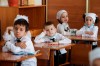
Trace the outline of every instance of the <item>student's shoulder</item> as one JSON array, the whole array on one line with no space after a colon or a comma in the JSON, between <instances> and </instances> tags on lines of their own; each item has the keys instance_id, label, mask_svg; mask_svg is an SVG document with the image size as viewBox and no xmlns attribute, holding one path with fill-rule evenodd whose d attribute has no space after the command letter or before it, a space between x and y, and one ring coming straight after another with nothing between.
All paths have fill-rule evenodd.
<instances>
[{"instance_id":1,"label":"student's shoulder","mask_svg":"<svg viewBox=\"0 0 100 66\"><path fill-rule=\"evenodd\" d=\"M98 29L98 26L94 26L95 29Z\"/></svg>"},{"instance_id":2,"label":"student's shoulder","mask_svg":"<svg viewBox=\"0 0 100 66\"><path fill-rule=\"evenodd\" d=\"M22 41L31 41L31 38L27 37L29 36L24 36L23 38L22 36Z\"/></svg>"},{"instance_id":3,"label":"student's shoulder","mask_svg":"<svg viewBox=\"0 0 100 66\"><path fill-rule=\"evenodd\" d=\"M62 34L58 33L56 33L56 36L64 36Z\"/></svg>"},{"instance_id":4,"label":"student's shoulder","mask_svg":"<svg viewBox=\"0 0 100 66\"><path fill-rule=\"evenodd\" d=\"M93 26L96 28L98 28L98 26Z\"/></svg>"},{"instance_id":5,"label":"student's shoulder","mask_svg":"<svg viewBox=\"0 0 100 66\"><path fill-rule=\"evenodd\" d=\"M63 25L59 23L57 26L59 27L63 26Z\"/></svg>"}]
</instances>

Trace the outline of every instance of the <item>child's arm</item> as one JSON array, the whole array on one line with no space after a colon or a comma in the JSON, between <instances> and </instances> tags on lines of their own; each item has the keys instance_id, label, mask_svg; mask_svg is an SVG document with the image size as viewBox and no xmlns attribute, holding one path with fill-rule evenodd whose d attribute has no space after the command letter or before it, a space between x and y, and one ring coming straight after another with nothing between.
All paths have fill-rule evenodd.
<instances>
[{"instance_id":1,"label":"child's arm","mask_svg":"<svg viewBox=\"0 0 100 66\"><path fill-rule=\"evenodd\" d=\"M94 33L91 31L85 31L85 34L93 35Z\"/></svg>"},{"instance_id":2,"label":"child's arm","mask_svg":"<svg viewBox=\"0 0 100 66\"><path fill-rule=\"evenodd\" d=\"M16 53L22 51L21 48L16 46L9 41L7 41L5 45L6 47L7 49L8 47L8 50L14 53Z\"/></svg>"},{"instance_id":3,"label":"child's arm","mask_svg":"<svg viewBox=\"0 0 100 66\"><path fill-rule=\"evenodd\" d=\"M25 43L27 42L20 42L18 43L14 44L22 49L25 49L26 48L26 44Z\"/></svg>"},{"instance_id":4,"label":"child's arm","mask_svg":"<svg viewBox=\"0 0 100 66\"><path fill-rule=\"evenodd\" d=\"M98 28L99 27L95 26L92 31L85 31L85 34L88 34L90 38L91 37L97 37L98 33Z\"/></svg>"},{"instance_id":5,"label":"child's arm","mask_svg":"<svg viewBox=\"0 0 100 66\"><path fill-rule=\"evenodd\" d=\"M9 51L7 47L6 46L5 44L2 48L2 52L8 52Z\"/></svg>"},{"instance_id":6,"label":"child's arm","mask_svg":"<svg viewBox=\"0 0 100 66\"><path fill-rule=\"evenodd\" d=\"M97 37L98 33L98 27L96 25L91 33L94 33L89 36L93 37Z\"/></svg>"},{"instance_id":7,"label":"child's arm","mask_svg":"<svg viewBox=\"0 0 100 66\"><path fill-rule=\"evenodd\" d=\"M46 41L42 38L47 34L44 32L43 31L40 35L36 36L35 40L34 41L35 43L39 43L44 42Z\"/></svg>"},{"instance_id":8,"label":"child's arm","mask_svg":"<svg viewBox=\"0 0 100 66\"><path fill-rule=\"evenodd\" d=\"M13 29L13 27L7 27L5 32L3 36L3 39L6 41L10 40L12 37L12 35L8 33L11 32Z\"/></svg>"},{"instance_id":9,"label":"child's arm","mask_svg":"<svg viewBox=\"0 0 100 66\"><path fill-rule=\"evenodd\" d=\"M76 32L77 37L78 36L82 36L82 34L86 33L83 31L85 31L84 27L85 29L84 25L81 29Z\"/></svg>"},{"instance_id":10,"label":"child's arm","mask_svg":"<svg viewBox=\"0 0 100 66\"><path fill-rule=\"evenodd\" d=\"M28 53L29 53L33 52L31 53L35 52L33 44L30 38L28 37L24 37L26 38L22 38L24 39L20 42L22 43L16 44L17 46L15 47L19 47L21 50L22 51ZM20 44L21 44L21 45L20 46Z\"/></svg>"},{"instance_id":11,"label":"child's arm","mask_svg":"<svg viewBox=\"0 0 100 66\"><path fill-rule=\"evenodd\" d=\"M64 35L59 34L59 38L60 38L62 39L58 42L61 43L71 43L71 40L66 37L62 36Z\"/></svg>"}]
</instances>

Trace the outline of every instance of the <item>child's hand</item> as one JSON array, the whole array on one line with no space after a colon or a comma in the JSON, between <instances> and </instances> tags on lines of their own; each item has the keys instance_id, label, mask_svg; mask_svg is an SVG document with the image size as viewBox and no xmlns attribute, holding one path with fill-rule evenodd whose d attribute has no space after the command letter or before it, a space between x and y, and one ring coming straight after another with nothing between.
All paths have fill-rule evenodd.
<instances>
[{"instance_id":1,"label":"child's hand","mask_svg":"<svg viewBox=\"0 0 100 66\"><path fill-rule=\"evenodd\" d=\"M50 42L52 43L48 43L51 44L58 44L58 42Z\"/></svg>"},{"instance_id":2,"label":"child's hand","mask_svg":"<svg viewBox=\"0 0 100 66\"><path fill-rule=\"evenodd\" d=\"M47 30L43 29L44 34L46 35L46 31Z\"/></svg>"},{"instance_id":3,"label":"child's hand","mask_svg":"<svg viewBox=\"0 0 100 66\"><path fill-rule=\"evenodd\" d=\"M13 28L14 27L10 26L6 28L6 32L10 34L10 31L14 30L13 29Z\"/></svg>"},{"instance_id":4,"label":"child's hand","mask_svg":"<svg viewBox=\"0 0 100 66\"><path fill-rule=\"evenodd\" d=\"M85 34L89 34L89 31L85 31Z\"/></svg>"},{"instance_id":5,"label":"child's hand","mask_svg":"<svg viewBox=\"0 0 100 66\"><path fill-rule=\"evenodd\" d=\"M25 45L26 42L18 42L20 43L16 43L15 45L23 49L27 48L26 47L26 43Z\"/></svg>"},{"instance_id":6,"label":"child's hand","mask_svg":"<svg viewBox=\"0 0 100 66\"><path fill-rule=\"evenodd\" d=\"M93 35L93 32L91 31L86 31L85 34Z\"/></svg>"},{"instance_id":7,"label":"child's hand","mask_svg":"<svg viewBox=\"0 0 100 66\"><path fill-rule=\"evenodd\" d=\"M93 35L94 34L91 30L89 33L89 35Z\"/></svg>"}]
</instances>

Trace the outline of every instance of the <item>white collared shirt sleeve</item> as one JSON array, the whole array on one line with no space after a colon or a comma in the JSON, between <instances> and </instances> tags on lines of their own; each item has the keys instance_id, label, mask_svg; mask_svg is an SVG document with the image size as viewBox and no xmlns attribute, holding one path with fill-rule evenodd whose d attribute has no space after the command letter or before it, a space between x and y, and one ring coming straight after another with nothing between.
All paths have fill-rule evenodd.
<instances>
[{"instance_id":1,"label":"white collared shirt sleeve","mask_svg":"<svg viewBox=\"0 0 100 66\"><path fill-rule=\"evenodd\" d=\"M31 52L29 53L35 52L35 50L32 42L30 38L28 36L27 38L23 38L22 41L23 42L25 42L26 46L26 48L24 49L22 49L22 51L27 52Z\"/></svg>"},{"instance_id":2,"label":"white collared shirt sleeve","mask_svg":"<svg viewBox=\"0 0 100 66\"><path fill-rule=\"evenodd\" d=\"M34 41L36 43L46 42L45 41L44 36L45 38L45 33L43 31L40 35L36 36L36 37Z\"/></svg>"},{"instance_id":3,"label":"white collared shirt sleeve","mask_svg":"<svg viewBox=\"0 0 100 66\"><path fill-rule=\"evenodd\" d=\"M81 29L76 32L76 35L86 36L89 37L97 37L98 33L98 27L96 26L94 26L93 31L92 29L93 35L85 34L86 28L85 30L85 26L84 25Z\"/></svg>"},{"instance_id":4,"label":"white collared shirt sleeve","mask_svg":"<svg viewBox=\"0 0 100 66\"><path fill-rule=\"evenodd\" d=\"M2 48L2 52L8 52L9 51L6 45L5 44Z\"/></svg>"},{"instance_id":5,"label":"white collared shirt sleeve","mask_svg":"<svg viewBox=\"0 0 100 66\"><path fill-rule=\"evenodd\" d=\"M59 43L71 43L71 40L66 37L65 37L61 34L60 33L58 38L60 38Z\"/></svg>"},{"instance_id":6,"label":"white collared shirt sleeve","mask_svg":"<svg viewBox=\"0 0 100 66\"><path fill-rule=\"evenodd\" d=\"M89 36L91 37L97 37L98 33L98 26L94 26L93 33L94 34Z\"/></svg>"},{"instance_id":7,"label":"white collared shirt sleeve","mask_svg":"<svg viewBox=\"0 0 100 66\"><path fill-rule=\"evenodd\" d=\"M29 30L26 35L27 36L30 38L31 38L31 34Z\"/></svg>"},{"instance_id":8,"label":"white collared shirt sleeve","mask_svg":"<svg viewBox=\"0 0 100 66\"><path fill-rule=\"evenodd\" d=\"M5 41L11 40L13 38L14 34L11 30L10 33L10 34L7 32L4 33L3 38Z\"/></svg>"},{"instance_id":9,"label":"white collared shirt sleeve","mask_svg":"<svg viewBox=\"0 0 100 66\"><path fill-rule=\"evenodd\" d=\"M76 35L81 36L83 35L81 34L85 34L85 28L84 25L81 29L76 32Z\"/></svg>"},{"instance_id":10,"label":"white collared shirt sleeve","mask_svg":"<svg viewBox=\"0 0 100 66\"><path fill-rule=\"evenodd\" d=\"M9 49L8 50L14 53L16 53L22 51L20 47L15 46L15 44L14 44L9 41L7 42L6 42L5 46L7 46L5 47Z\"/></svg>"}]
</instances>

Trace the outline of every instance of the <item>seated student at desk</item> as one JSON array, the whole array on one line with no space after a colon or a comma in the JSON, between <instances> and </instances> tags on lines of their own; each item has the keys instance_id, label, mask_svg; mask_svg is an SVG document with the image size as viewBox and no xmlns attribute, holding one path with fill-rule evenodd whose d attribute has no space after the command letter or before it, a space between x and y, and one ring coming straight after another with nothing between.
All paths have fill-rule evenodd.
<instances>
[{"instance_id":1,"label":"seated student at desk","mask_svg":"<svg viewBox=\"0 0 100 66\"><path fill-rule=\"evenodd\" d=\"M68 17L68 12L65 10L60 10L57 12L56 19L58 20L59 24L57 25L57 29L58 33L61 33L63 35L71 35L70 32L70 28L68 22L69 18Z\"/></svg>"},{"instance_id":2,"label":"seated student at desk","mask_svg":"<svg viewBox=\"0 0 100 66\"><path fill-rule=\"evenodd\" d=\"M40 35L36 36L35 40L34 41L35 43L41 43L41 42L50 42L55 44L59 44L59 43L71 43L71 40L58 33L57 33L57 31L54 25L53 25L53 23L49 21L49 22L46 22L44 26L44 31ZM66 52L68 52L65 50L65 48L59 50L58 56L59 55L59 62L58 62L60 64L64 63L66 61ZM54 52L55 53L55 56L54 56L55 59L54 61L55 63L54 64L55 64L55 66L58 66L56 65L57 64L57 59L58 59L56 51ZM61 56L62 58L60 58ZM59 55L60 54L60 55Z\"/></svg>"},{"instance_id":3,"label":"seated student at desk","mask_svg":"<svg viewBox=\"0 0 100 66\"><path fill-rule=\"evenodd\" d=\"M94 24L98 22L98 16L94 13L85 13L83 19L84 17L85 23L85 24L81 29L76 32L76 35L84 37L88 37L97 38L98 32L98 26L94 26L96 25ZM92 45L95 47L93 47L94 49L97 44L97 42L93 42Z\"/></svg>"},{"instance_id":4,"label":"seated student at desk","mask_svg":"<svg viewBox=\"0 0 100 66\"><path fill-rule=\"evenodd\" d=\"M21 15L17 15L17 16L14 21L14 33L15 37L12 37L14 38L8 41L6 41L6 42L2 49L3 52L9 52L9 51L15 54L22 52L26 54L30 53L34 53L35 52L32 41L31 40L27 35L26 37L26 34L29 29L28 30L29 26L28 17L26 16ZM24 61L21 62L21 66L37 66L37 61L35 57L34 58L28 59ZM19 66L18 63L17 66Z\"/></svg>"}]
</instances>

